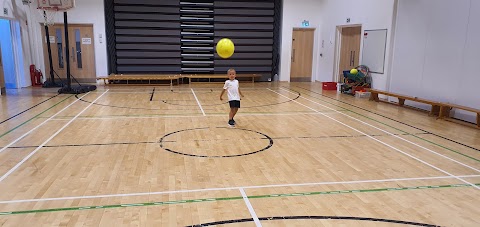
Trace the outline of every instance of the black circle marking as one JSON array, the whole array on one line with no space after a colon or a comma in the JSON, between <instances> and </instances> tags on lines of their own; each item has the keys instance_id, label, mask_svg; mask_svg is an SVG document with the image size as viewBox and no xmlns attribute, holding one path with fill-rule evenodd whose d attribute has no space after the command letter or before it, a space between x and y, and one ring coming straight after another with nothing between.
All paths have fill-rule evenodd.
<instances>
[{"instance_id":1,"label":"black circle marking","mask_svg":"<svg viewBox=\"0 0 480 227\"><path fill-rule=\"evenodd\" d=\"M286 101L275 103L267 104L263 105L251 106L243 106L240 108L250 108L263 107L277 105L293 101L299 99L301 95L301 93L297 92L297 97L293 98ZM167 102L169 100L160 100L166 104L181 106L197 106L198 104L185 105L179 104L175 104ZM206 105L202 104L202 106L216 106L221 105L229 103L227 102L223 103L217 104Z\"/></svg>"},{"instance_id":2,"label":"black circle marking","mask_svg":"<svg viewBox=\"0 0 480 227\"><path fill-rule=\"evenodd\" d=\"M131 109L146 110L161 110L163 109L147 108L131 107L119 106L103 104L93 102L84 100L83 99L78 97L78 94L74 96L81 101L88 103L92 103L92 104L101 106L117 108ZM241 108L251 108L264 107L269 106L278 105L296 100L300 98L301 94L302 93L298 92L297 97L282 102L253 106L244 106ZM194 104L189 105L185 105L175 104L167 102L169 100L160 100L166 104L178 106L196 106L199 104L193 105ZM215 106L227 104L229 102L225 102L225 103L206 105L201 105L204 106Z\"/></svg>"},{"instance_id":3,"label":"black circle marking","mask_svg":"<svg viewBox=\"0 0 480 227\"><path fill-rule=\"evenodd\" d=\"M197 103L193 104L178 104L169 102L167 102L172 100L161 100L163 103L171 105L180 106L193 106L198 107L198 104ZM202 106L215 106L227 104L229 102L221 102L223 103L215 104L202 104ZM192 100L192 102L195 102L195 100Z\"/></svg>"},{"instance_id":4,"label":"black circle marking","mask_svg":"<svg viewBox=\"0 0 480 227\"><path fill-rule=\"evenodd\" d=\"M194 157L209 158L219 158L236 157L245 156L255 154L266 150L272 147L273 145L273 139L267 135L263 133L247 129L235 128L230 128L236 130L240 130L252 132L259 134L263 136L267 139L269 140L269 144L265 147L259 150L248 153L242 154L231 155L215 156L199 155L184 153L172 150L163 146L164 139L169 136L177 133L187 131L198 130L209 129L209 127L206 127L202 128L196 128L180 130L169 133L163 136L159 141L160 147L167 151L177 154ZM218 128L228 128L226 127L215 127Z\"/></svg>"},{"instance_id":5,"label":"black circle marking","mask_svg":"<svg viewBox=\"0 0 480 227\"><path fill-rule=\"evenodd\" d=\"M279 216L272 217L261 217L257 218L261 221L282 220L330 220L328 219L335 220L348 220L363 221L380 222L400 224L407 225L421 226L436 227L437 225L413 222L388 219L373 218L359 217L337 216ZM190 226L192 227L209 226L231 224L237 223L254 222L253 218L247 218L243 219L230 220L214 222L192 225Z\"/></svg>"}]
</instances>

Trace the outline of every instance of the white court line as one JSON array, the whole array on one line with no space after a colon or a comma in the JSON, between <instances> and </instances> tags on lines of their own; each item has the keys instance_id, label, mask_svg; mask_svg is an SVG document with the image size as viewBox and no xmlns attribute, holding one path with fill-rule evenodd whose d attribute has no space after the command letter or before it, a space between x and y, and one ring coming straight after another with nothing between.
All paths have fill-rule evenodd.
<instances>
[{"instance_id":1,"label":"white court line","mask_svg":"<svg viewBox=\"0 0 480 227\"><path fill-rule=\"evenodd\" d=\"M119 194L97 195L89 196L81 196L63 197L51 198L31 199L3 201L0 201L0 204L22 203L29 202L40 202L49 201L70 200L85 199L108 198L117 197L140 196L146 196L166 194L184 193L199 192L214 191L237 190L241 188L246 189L270 188L281 187L293 187L310 186L325 185L348 184L373 183L404 181L434 180L437 179L450 179L458 177L463 178L480 177L480 175L465 175L463 176L444 176L432 177L410 178L404 178L373 180L342 181L336 182L326 182L308 183L286 184L269 185L251 186L231 187L198 189L184 190L172 191L150 192L135 193Z\"/></svg>"},{"instance_id":2,"label":"white court line","mask_svg":"<svg viewBox=\"0 0 480 227\"><path fill-rule=\"evenodd\" d=\"M18 138L1 149L0 148L0 153L1 153L9 147L25 137L35 130L43 125L47 122L51 120L56 116L71 106L85 96L89 94L87 93L67 106L65 107L61 110L52 116L47 119L43 122L35 127Z\"/></svg>"},{"instance_id":3,"label":"white court line","mask_svg":"<svg viewBox=\"0 0 480 227\"><path fill-rule=\"evenodd\" d=\"M357 129L338 120L323 113L320 114L324 116L347 127L366 136L371 139L386 146L399 152L428 166L441 172L451 176L455 176L454 175L429 163L418 158L399 149L386 143L367 134ZM480 187L465 180L456 177L456 179L468 184L475 188L480 190ZM293 101L303 106L312 110L316 111L318 111L301 103L295 100L293 100ZM288 98L288 97L272 90L271 91L277 94L286 98Z\"/></svg>"},{"instance_id":4,"label":"white court line","mask_svg":"<svg viewBox=\"0 0 480 227\"><path fill-rule=\"evenodd\" d=\"M105 92L92 102L83 110L74 117L55 133L45 141L28 155L21 161L18 163L0 178L0 182L1 182L12 173L25 162L39 150L44 146L64 129L71 123L80 115L84 112L92 105L109 90L105 91ZM88 94L87 92L86 96Z\"/></svg>"},{"instance_id":5,"label":"white court line","mask_svg":"<svg viewBox=\"0 0 480 227\"><path fill-rule=\"evenodd\" d=\"M129 119L145 119L166 118L177 118L175 117L184 118L193 118L197 117L201 118L208 117L221 117L228 116L228 114L221 113L217 113L213 114L209 114L208 116L198 115L176 115L155 116L147 117L149 116L139 117L134 116L128 117L129 116L109 117L80 117L76 119L79 120L91 120L89 119L98 120L108 120ZM273 113L269 114L259 113L238 113L237 116L279 116L300 115L319 115L319 113L317 112L313 112L309 113L305 112L306 113L279 113L277 114ZM53 121L63 121L68 120L70 119L50 119Z\"/></svg>"},{"instance_id":6,"label":"white court line","mask_svg":"<svg viewBox=\"0 0 480 227\"><path fill-rule=\"evenodd\" d=\"M449 160L456 163L473 170L480 172L480 170L463 163L454 159L441 154L425 147L406 139L401 137L397 135L395 135L387 131L372 125L361 120L351 116L324 105L309 99L302 97L304 99L321 106L334 111L335 112L339 113L357 121L361 122L361 123L371 127L402 140L409 143L413 145L421 148L439 156ZM295 94L295 93L283 88L282 89L293 94Z\"/></svg>"},{"instance_id":7,"label":"white court line","mask_svg":"<svg viewBox=\"0 0 480 227\"><path fill-rule=\"evenodd\" d=\"M144 93L148 93L152 93L148 91L140 91L133 89L132 90L126 89L110 89L109 94L113 93L138 93L140 94ZM192 92L189 90L192 88L184 88L178 89L180 88L174 89L174 91L173 92L169 89L163 89L160 87L158 92L172 93L188 93ZM247 87L246 88L242 88L242 90L255 91L264 91L266 90L264 89L268 87L251 88ZM211 88L194 88L197 90L213 90L212 94L219 90L219 87L213 87ZM91 92L94 93L100 93L102 92L98 90L95 92Z\"/></svg>"},{"instance_id":8,"label":"white court line","mask_svg":"<svg viewBox=\"0 0 480 227\"><path fill-rule=\"evenodd\" d=\"M197 102L199 107L202 112L203 116L207 116L206 115L197 97L193 89L194 88L191 88L191 92L192 92Z\"/></svg>"},{"instance_id":9,"label":"white court line","mask_svg":"<svg viewBox=\"0 0 480 227\"><path fill-rule=\"evenodd\" d=\"M257 227L258 226L262 226L259 219L254 210L243 188L239 188L240 193L241 193L244 200L251 215Z\"/></svg>"}]
</instances>

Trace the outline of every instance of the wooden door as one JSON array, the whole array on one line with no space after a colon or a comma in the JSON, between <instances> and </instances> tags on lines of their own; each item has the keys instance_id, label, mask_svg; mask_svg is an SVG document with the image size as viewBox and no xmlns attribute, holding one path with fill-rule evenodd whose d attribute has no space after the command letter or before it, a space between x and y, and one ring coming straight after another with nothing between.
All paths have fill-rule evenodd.
<instances>
[{"instance_id":1,"label":"wooden door","mask_svg":"<svg viewBox=\"0 0 480 227\"><path fill-rule=\"evenodd\" d=\"M53 66L54 73L58 74L54 76L57 82L59 76L62 79L66 78L66 73L65 50L65 39L63 25L50 25L49 28L49 37L51 45L51 49ZM41 25L42 36L43 44L45 68L45 76L50 79L50 71L48 55L47 44L47 40L45 36L45 29L43 25Z\"/></svg>"},{"instance_id":2,"label":"wooden door","mask_svg":"<svg viewBox=\"0 0 480 227\"><path fill-rule=\"evenodd\" d=\"M308 81L308 82L312 81L312 73L314 37L314 29L298 28L293 29L292 42L291 65L290 81L293 82Z\"/></svg>"},{"instance_id":3,"label":"wooden door","mask_svg":"<svg viewBox=\"0 0 480 227\"><path fill-rule=\"evenodd\" d=\"M341 40L340 57L339 74L342 82L343 80L343 70L349 70L359 65L360 44L361 40L361 26L355 27L344 27L341 32L342 34Z\"/></svg>"},{"instance_id":4,"label":"wooden door","mask_svg":"<svg viewBox=\"0 0 480 227\"><path fill-rule=\"evenodd\" d=\"M70 74L80 82L95 82L95 63L93 31L93 25L69 25L69 46ZM53 67L54 71L64 80L66 77L66 58L64 28L63 24L57 24L49 27L52 57ZM47 47L45 33L43 25L42 26L42 34L44 41L44 49L45 67L46 71L45 75L49 78L50 74ZM55 77L56 81L58 78L56 75Z\"/></svg>"},{"instance_id":5,"label":"wooden door","mask_svg":"<svg viewBox=\"0 0 480 227\"><path fill-rule=\"evenodd\" d=\"M71 72L78 80L91 82L95 82L95 61L94 48L93 25L76 25L69 27L70 52Z\"/></svg>"}]
</instances>

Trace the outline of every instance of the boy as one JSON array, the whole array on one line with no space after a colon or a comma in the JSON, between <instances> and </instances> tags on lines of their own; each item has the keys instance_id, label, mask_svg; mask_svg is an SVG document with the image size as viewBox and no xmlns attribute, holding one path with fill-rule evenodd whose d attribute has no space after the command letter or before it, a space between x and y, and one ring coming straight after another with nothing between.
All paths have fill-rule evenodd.
<instances>
[{"instance_id":1,"label":"boy","mask_svg":"<svg viewBox=\"0 0 480 227\"><path fill-rule=\"evenodd\" d=\"M236 71L232 68L227 71L227 72L229 79L225 83L222 91L220 95L220 100L223 100L223 94L227 91L229 102L230 107L229 120L228 122L229 126L234 127L235 125L234 117L240 107L240 96L244 97L242 93L239 88L239 84L238 80L235 79L236 75Z\"/></svg>"}]
</instances>

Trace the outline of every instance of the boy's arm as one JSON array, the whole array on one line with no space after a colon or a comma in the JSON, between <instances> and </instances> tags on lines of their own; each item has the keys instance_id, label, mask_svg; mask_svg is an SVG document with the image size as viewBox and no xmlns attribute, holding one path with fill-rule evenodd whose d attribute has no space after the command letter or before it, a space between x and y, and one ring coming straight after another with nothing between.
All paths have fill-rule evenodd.
<instances>
[{"instance_id":1,"label":"boy's arm","mask_svg":"<svg viewBox=\"0 0 480 227\"><path fill-rule=\"evenodd\" d=\"M223 89L220 95L220 100L223 100L223 94L225 93L225 89Z\"/></svg>"},{"instance_id":2,"label":"boy's arm","mask_svg":"<svg viewBox=\"0 0 480 227\"><path fill-rule=\"evenodd\" d=\"M239 94L242 96L240 97L244 97L243 93L241 92L240 88L238 88Z\"/></svg>"}]
</instances>

